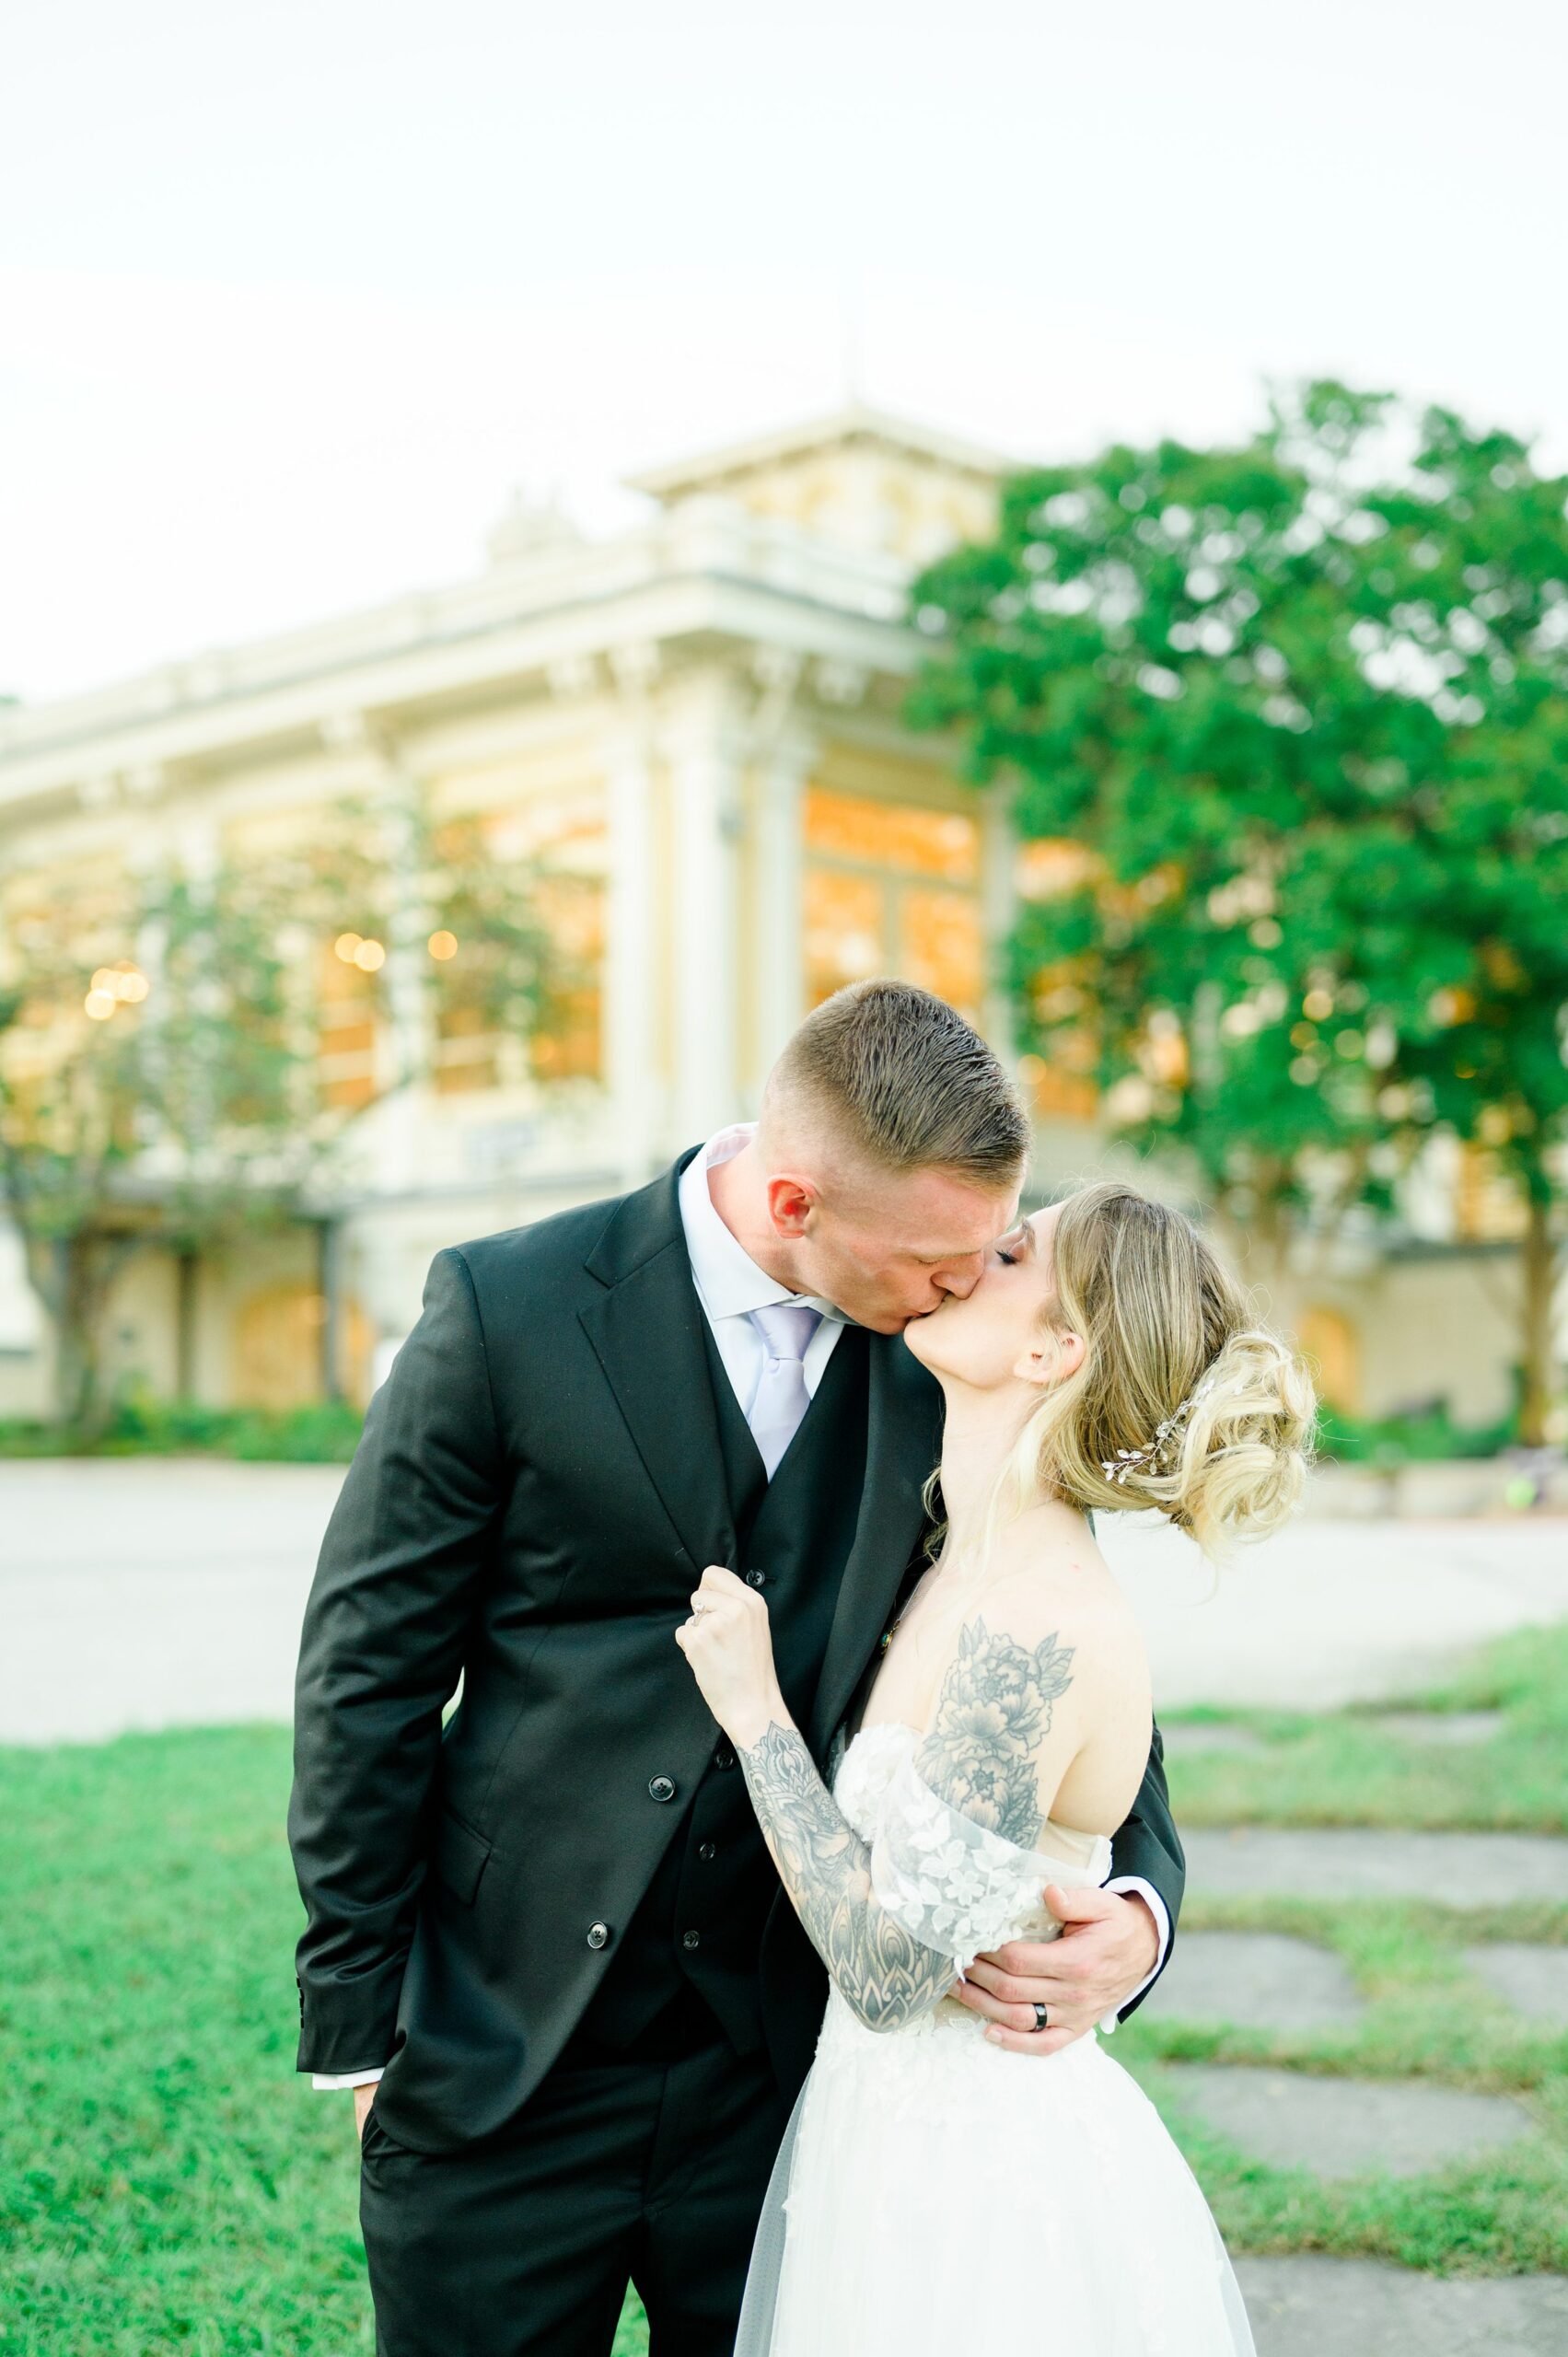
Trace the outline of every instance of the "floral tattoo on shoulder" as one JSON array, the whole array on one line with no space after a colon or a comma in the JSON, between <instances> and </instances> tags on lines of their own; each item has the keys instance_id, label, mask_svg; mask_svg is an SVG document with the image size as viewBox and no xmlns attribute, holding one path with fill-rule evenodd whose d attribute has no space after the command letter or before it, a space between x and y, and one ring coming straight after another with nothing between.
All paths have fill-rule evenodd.
<instances>
[{"instance_id":1,"label":"floral tattoo on shoulder","mask_svg":"<svg viewBox=\"0 0 1568 2357\"><path fill-rule=\"evenodd\" d=\"M958 1651L944 1680L935 1719L916 1763L923 1777L955 1810L1023 1849L1033 1849L1044 1824L1038 1804L1036 1764L1040 1744L1051 1726L1053 1703L1070 1688L1074 1648L1061 1646L1054 1633L1031 1651L1006 1635L993 1637L979 1615L961 1631Z\"/></svg>"}]
</instances>

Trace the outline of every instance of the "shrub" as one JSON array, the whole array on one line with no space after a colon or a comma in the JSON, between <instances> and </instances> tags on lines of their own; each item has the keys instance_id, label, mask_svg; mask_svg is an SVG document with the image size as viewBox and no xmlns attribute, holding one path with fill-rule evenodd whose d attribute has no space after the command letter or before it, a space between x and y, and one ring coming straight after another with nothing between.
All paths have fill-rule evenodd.
<instances>
[{"instance_id":1,"label":"shrub","mask_svg":"<svg viewBox=\"0 0 1568 2357\"><path fill-rule=\"evenodd\" d=\"M120 1456L203 1453L254 1461L346 1462L352 1457L363 1423L362 1412L343 1402L316 1401L287 1410L217 1409L191 1399L162 1399L138 1390L121 1396L101 1433L89 1436L64 1425L20 1420L0 1420L0 1457Z\"/></svg>"}]
</instances>

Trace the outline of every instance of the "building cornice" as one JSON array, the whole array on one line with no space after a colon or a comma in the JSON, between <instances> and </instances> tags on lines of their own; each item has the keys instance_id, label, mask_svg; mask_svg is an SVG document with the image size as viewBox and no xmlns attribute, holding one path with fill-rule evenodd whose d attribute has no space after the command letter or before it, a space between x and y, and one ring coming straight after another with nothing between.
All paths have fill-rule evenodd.
<instances>
[{"instance_id":1,"label":"building cornice","mask_svg":"<svg viewBox=\"0 0 1568 2357\"><path fill-rule=\"evenodd\" d=\"M396 732L418 726L421 706L436 713L465 697L482 697L535 679L540 693L564 674L586 678L624 644L711 640L783 645L807 663L861 666L869 673L906 678L918 659L919 642L904 618L909 569L900 559L837 547L784 519L759 517L717 501L695 504L611 541L548 551L466 580L321 623L167 665L102 691L0 711L0 819L113 790L118 782L152 792L181 769L218 769L319 741L350 712Z\"/></svg>"}]
</instances>

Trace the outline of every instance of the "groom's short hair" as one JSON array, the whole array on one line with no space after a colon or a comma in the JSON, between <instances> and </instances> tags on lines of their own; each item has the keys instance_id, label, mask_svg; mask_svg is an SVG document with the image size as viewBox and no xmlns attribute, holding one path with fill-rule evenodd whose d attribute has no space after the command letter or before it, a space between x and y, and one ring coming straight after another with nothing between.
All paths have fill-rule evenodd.
<instances>
[{"instance_id":1,"label":"groom's short hair","mask_svg":"<svg viewBox=\"0 0 1568 2357\"><path fill-rule=\"evenodd\" d=\"M1028 1156L1029 1131L1020 1097L993 1051L955 1008L931 993L896 979L879 978L850 984L827 999L807 1016L787 1042L769 1079L768 1097L778 1106L797 1107L879 1169L895 1172L938 1168L982 1188L1016 1185Z\"/></svg>"}]
</instances>

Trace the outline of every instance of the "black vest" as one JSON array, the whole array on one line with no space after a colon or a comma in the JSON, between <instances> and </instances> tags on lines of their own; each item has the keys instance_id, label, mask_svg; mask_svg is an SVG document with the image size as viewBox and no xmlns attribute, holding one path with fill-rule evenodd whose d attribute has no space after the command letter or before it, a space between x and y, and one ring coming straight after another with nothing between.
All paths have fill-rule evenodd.
<instances>
[{"instance_id":1,"label":"black vest","mask_svg":"<svg viewBox=\"0 0 1568 2357\"><path fill-rule=\"evenodd\" d=\"M763 2041L757 1962L764 1926L778 1881L730 1746L716 1736L714 1753L609 1968L561 2060L564 2065L614 2055L653 2060L722 2033L739 2052L755 2050ZM720 1455L740 1552L732 1568L759 1586L768 1604L780 1685L797 1724L809 1722L843 1571L855 1531L866 1469L868 1337L852 1325L840 1336L805 1418L770 1482L704 1317L703 1323ZM693 1446L703 1423L692 1417Z\"/></svg>"}]
</instances>

